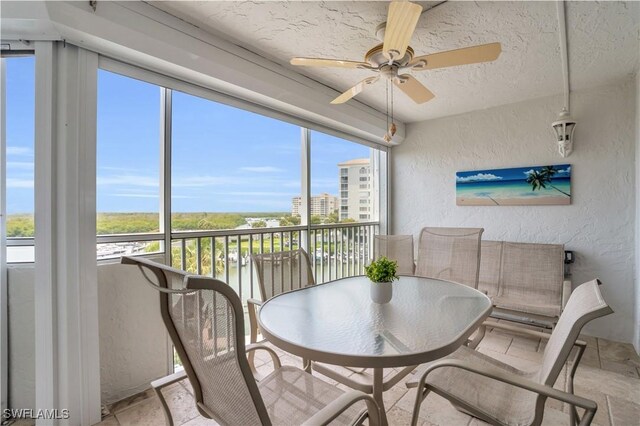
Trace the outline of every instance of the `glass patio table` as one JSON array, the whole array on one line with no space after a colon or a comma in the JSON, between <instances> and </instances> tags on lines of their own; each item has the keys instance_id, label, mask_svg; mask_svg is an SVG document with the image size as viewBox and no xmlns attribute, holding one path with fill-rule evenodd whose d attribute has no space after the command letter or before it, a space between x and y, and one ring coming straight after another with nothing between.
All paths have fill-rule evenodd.
<instances>
[{"instance_id":1,"label":"glass patio table","mask_svg":"<svg viewBox=\"0 0 640 426\"><path fill-rule=\"evenodd\" d=\"M363 275L338 280L278 295L264 303L259 312L259 321L263 336L282 350L312 361L314 370L356 389L371 393L384 412L382 392L391 388L418 365L441 358L453 352L466 341L490 314L492 307L490 299L482 293L465 285L439 280L420 277L403 276L393 284L393 297L389 303L380 305L370 301L369 288L373 284ZM373 383L346 377L327 366L319 363L350 367L373 368ZM383 368L406 367L385 382L383 378Z\"/></svg>"}]
</instances>

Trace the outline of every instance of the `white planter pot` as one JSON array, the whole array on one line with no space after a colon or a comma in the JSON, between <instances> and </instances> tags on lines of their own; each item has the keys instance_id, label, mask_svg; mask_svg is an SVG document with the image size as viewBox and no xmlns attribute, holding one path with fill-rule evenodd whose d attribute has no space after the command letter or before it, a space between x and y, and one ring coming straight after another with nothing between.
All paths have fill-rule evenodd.
<instances>
[{"instance_id":1,"label":"white planter pot","mask_svg":"<svg viewBox=\"0 0 640 426\"><path fill-rule=\"evenodd\" d=\"M387 282L379 283L371 282L370 287L370 297L374 303L383 304L388 303L392 298L393 287L391 282Z\"/></svg>"}]
</instances>

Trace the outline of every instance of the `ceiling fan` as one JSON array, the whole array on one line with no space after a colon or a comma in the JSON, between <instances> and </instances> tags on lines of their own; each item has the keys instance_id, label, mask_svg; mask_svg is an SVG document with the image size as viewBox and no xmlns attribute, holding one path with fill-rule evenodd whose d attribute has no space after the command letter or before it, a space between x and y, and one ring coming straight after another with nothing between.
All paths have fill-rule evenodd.
<instances>
[{"instance_id":1,"label":"ceiling fan","mask_svg":"<svg viewBox=\"0 0 640 426\"><path fill-rule=\"evenodd\" d=\"M476 63L489 62L497 59L501 52L501 43L491 43L414 57L414 51L409 44L422 10L420 5L404 1L395 1L390 3L387 22L378 27L376 33L380 34L384 29L383 43L372 48L365 55L363 62L343 60L298 57L291 59L290 64L298 66L347 68L369 70L378 74L363 80L333 100L331 104L340 104L346 102L363 91L365 87L376 82L382 77L386 78L392 82L415 102L421 104L433 99L435 95L421 83L411 75L402 73L410 71L420 71Z\"/></svg>"}]
</instances>

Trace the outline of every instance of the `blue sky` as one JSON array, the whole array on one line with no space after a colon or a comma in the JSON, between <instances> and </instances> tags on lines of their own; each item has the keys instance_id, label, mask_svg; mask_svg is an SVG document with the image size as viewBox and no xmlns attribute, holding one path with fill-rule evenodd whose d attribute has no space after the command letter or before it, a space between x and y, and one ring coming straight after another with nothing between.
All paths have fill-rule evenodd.
<instances>
[{"instance_id":1,"label":"blue sky","mask_svg":"<svg viewBox=\"0 0 640 426\"><path fill-rule=\"evenodd\" d=\"M503 181L524 180L528 176L529 172L535 170L539 171L544 166L528 166L530 167L508 168L503 169L481 170L458 172L456 174L456 179L458 183L497 181ZM570 177L571 171L571 166L567 164L552 165L559 172L553 177L558 178L563 178Z\"/></svg>"},{"instance_id":2,"label":"blue sky","mask_svg":"<svg viewBox=\"0 0 640 426\"><path fill-rule=\"evenodd\" d=\"M34 144L35 96L35 61L33 57L17 57L7 59L6 76L6 153L7 161L6 206L8 214L29 212L33 212L34 206L33 186L34 166L34 155L33 148Z\"/></svg>"},{"instance_id":3,"label":"blue sky","mask_svg":"<svg viewBox=\"0 0 640 426\"><path fill-rule=\"evenodd\" d=\"M178 92L173 93L172 151L172 206L174 212L290 211L292 197L300 194L300 127ZM160 89L153 85L101 70L98 75L97 174L97 211L102 212L157 212L159 203L160 158ZM34 58L11 58L7 62L7 213L33 212L33 160ZM368 157L370 148L312 131L312 193L328 192L338 194L338 163L349 159Z\"/></svg>"}]
</instances>

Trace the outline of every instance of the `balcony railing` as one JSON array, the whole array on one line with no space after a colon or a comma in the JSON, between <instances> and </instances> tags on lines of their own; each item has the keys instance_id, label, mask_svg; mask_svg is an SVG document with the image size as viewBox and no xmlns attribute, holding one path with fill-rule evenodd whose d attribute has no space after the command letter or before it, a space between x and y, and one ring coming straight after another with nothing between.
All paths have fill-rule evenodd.
<instances>
[{"instance_id":1,"label":"balcony railing","mask_svg":"<svg viewBox=\"0 0 640 426\"><path fill-rule=\"evenodd\" d=\"M252 254L268 253L303 248L308 251L317 284L340 278L364 274L364 266L371 259L373 236L379 232L379 225L376 221L366 223L347 223L289 227L177 232L172 233L172 265L195 274L212 276L226 282L235 289L244 303L247 298L259 297L259 289L251 258Z\"/></svg>"}]
</instances>

